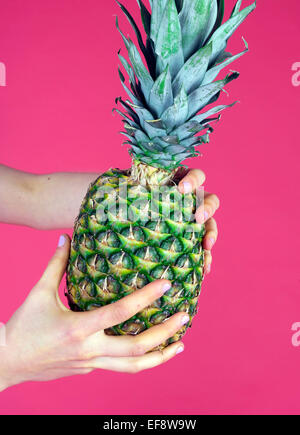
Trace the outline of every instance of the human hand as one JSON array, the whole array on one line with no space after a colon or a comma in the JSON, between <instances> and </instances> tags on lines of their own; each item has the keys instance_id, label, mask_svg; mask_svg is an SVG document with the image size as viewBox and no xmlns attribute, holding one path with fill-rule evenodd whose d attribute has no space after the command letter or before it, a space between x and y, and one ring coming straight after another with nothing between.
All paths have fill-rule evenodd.
<instances>
[{"instance_id":1,"label":"human hand","mask_svg":"<svg viewBox=\"0 0 300 435\"><path fill-rule=\"evenodd\" d=\"M157 325L135 337L131 336L107 336L104 330L127 320L159 298L172 287L167 279L154 282L113 304L88 312L71 312L63 305L58 295L58 287L63 277L69 256L70 242L68 236L62 236L55 254L49 264L41 279L30 293L23 305L19 308L6 325L7 347L0 347L0 391L10 386L29 381L47 381L63 377L90 373L95 369L106 369L120 372L135 373L162 364L184 350L183 343L177 342L160 351L149 352L175 334L190 318L185 312L177 313L161 325Z\"/></svg>"},{"instance_id":2,"label":"human hand","mask_svg":"<svg viewBox=\"0 0 300 435\"><path fill-rule=\"evenodd\" d=\"M218 235L218 229L217 224L213 216L221 204L217 195L206 192L204 192L204 203L196 210L196 221L200 224L205 224L206 233L203 242L203 247L205 250L204 270L207 275L211 272L212 257L211 251L216 242ZM179 172L178 176L180 180L178 187L181 193L190 193L200 188L205 181L205 175L200 169L194 169L188 172L189 171L183 169Z\"/></svg>"}]
</instances>

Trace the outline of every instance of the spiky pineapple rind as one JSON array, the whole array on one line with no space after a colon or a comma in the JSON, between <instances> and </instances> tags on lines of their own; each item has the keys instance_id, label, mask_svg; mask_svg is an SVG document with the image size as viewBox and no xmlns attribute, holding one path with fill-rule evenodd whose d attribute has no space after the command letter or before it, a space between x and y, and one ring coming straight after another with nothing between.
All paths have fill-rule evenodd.
<instances>
[{"instance_id":1,"label":"spiky pineapple rind","mask_svg":"<svg viewBox=\"0 0 300 435\"><path fill-rule=\"evenodd\" d=\"M162 278L169 279L172 283L172 289L161 298L129 320L108 330L107 334L136 334L159 323L179 311L186 311L192 320L196 313L196 308L203 278L203 268L204 256L202 248L202 241L204 234L204 227L184 219L185 214L195 211L196 199L194 195L181 195L175 186L165 186L164 189L169 191L171 215L167 218L163 215L164 205L157 196L160 188L143 187L131 180L128 171L110 170L97 179L91 186L84 200L75 226L67 275L68 296L70 307L75 311L87 311L112 303L156 280ZM120 209L116 210L117 216L112 215L110 207L116 200L115 191L118 201L123 199L118 196L124 185L129 189L126 195L128 205L127 210L136 205L144 195L145 200L142 206L153 201L158 205L158 214L156 219L145 219L141 209L141 214L137 213L135 221L129 220L129 213L125 220L118 213ZM188 325L161 347L181 338L189 325ZM179 199L185 200L181 221L174 220L176 210L181 212L182 204ZM105 215L97 213L105 209Z\"/></svg>"}]
</instances>

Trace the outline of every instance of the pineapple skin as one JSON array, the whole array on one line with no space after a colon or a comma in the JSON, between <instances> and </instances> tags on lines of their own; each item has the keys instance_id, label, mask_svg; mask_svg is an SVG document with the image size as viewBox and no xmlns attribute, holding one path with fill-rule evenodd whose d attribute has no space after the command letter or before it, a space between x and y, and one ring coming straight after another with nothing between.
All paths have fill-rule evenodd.
<instances>
[{"instance_id":1,"label":"pineapple skin","mask_svg":"<svg viewBox=\"0 0 300 435\"><path fill-rule=\"evenodd\" d=\"M153 326L161 323L177 312L187 312L191 321L180 330L171 338L156 349L163 349L168 345L181 339L196 314L203 276L204 253L202 247L204 227L193 222L192 217L196 207L196 198L195 194L181 195L175 185L164 186L164 190L170 194L171 215L166 218L164 214L164 203L157 193L159 188L142 186L130 178L130 171L121 171L117 169L111 169L102 175L91 185L83 202L75 225L67 274L67 295L70 308L74 311L88 311L113 303L150 283L158 279L169 279L173 286L165 295L148 307L127 321L105 331L109 335L136 335ZM127 215L115 205L117 200L126 207ZM151 210L155 210L151 217L144 212L153 203ZM122 188L127 185L126 198L122 197ZM178 212L184 216L181 220L175 217ZM142 201L141 206L137 205L137 201ZM181 201L184 196L184 207Z\"/></svg>"}]
</instances>

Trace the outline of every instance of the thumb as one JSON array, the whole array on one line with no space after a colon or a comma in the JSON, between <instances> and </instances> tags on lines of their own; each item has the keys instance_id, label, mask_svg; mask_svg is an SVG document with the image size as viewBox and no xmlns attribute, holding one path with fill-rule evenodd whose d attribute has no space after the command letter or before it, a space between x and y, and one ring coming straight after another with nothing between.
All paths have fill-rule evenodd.
<instances>
[{"instance_id":1,"label":"thumb","mask_svg":"<svg viewBox=\"0 0 300 435\"><path fill-rule=\"evenodd\" d=\"M55 253L48 265L40 281L42 284L46 284L51 286L53 286L57 289L59 286L65 272L68 262L69 258L70 246L70 239L68 235L65 234L60 236L57 248Z\"/></svg>"}]
</instances>

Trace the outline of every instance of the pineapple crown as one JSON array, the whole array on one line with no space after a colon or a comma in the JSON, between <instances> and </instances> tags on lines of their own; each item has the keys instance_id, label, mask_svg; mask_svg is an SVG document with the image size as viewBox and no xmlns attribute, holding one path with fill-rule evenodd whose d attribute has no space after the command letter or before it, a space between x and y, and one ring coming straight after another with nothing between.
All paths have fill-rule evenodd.
<instances>
[{"instance_id":1,"label":"pineapple crown","mask_svg":"<svg viewBox=\"0 0 300 435\"><path fill-rule=\"evenodd\" d=\"M154 167L172 171L179 166L184 159L200 155L195 146L209 142L209 135L213 130L210 123L219 120L221 111L233 105L221 105L205 110L206 106L217 101L224 86L239 76L238 72L232 72L221 80L215 80L222 70L249 50L245 40L245 50L235 55L226 52L227 41L243 21L256 8L256 2L241 10L242 0L238 0L228 21L223 23L224 9L224 0L150 0L151 14L142 0L137 0L140 10L143 24L147 39L144 43L141 32L130 13L121 3L117 2L129 21L136 35L140 52L132 40L124 35L119 26L117 17L116 24L127 49L130 63L119 53L119 59L129 78L130 88L126 86L124 76L119 67L121 82L130 100L116 99L124 108L126 113L114 108L122 117L125 129L122 133L128 139L124 142L130 145L130 154L134 160ZM147 69L142 59L140 51L144 55Z\"/></svg>"}]
</instances>

